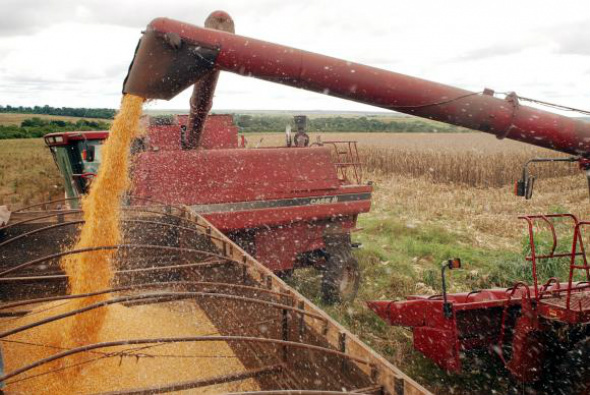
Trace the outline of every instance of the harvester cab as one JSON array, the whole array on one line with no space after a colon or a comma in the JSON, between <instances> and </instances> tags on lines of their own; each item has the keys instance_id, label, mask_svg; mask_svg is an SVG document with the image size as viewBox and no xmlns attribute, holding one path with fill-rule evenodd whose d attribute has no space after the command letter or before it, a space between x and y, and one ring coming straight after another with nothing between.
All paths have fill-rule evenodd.
<instances>
[{"instance_id":1,"label":"harvester cab","mask_svg":"<svg viewBox=\"0 0 590 395\"><path fill-rule=\"evenodd\" d=\"M90 184L97 172L101 162L101 149L103 141L108 135L108 131L93 131L91 132L75 132L53 133L49 134L44 137L45 142L51 153L55 163L63 178L66 198L68 203L71 208L78 208L78 202L77 197L87 192Z\"/></svg>"}]
</instances>

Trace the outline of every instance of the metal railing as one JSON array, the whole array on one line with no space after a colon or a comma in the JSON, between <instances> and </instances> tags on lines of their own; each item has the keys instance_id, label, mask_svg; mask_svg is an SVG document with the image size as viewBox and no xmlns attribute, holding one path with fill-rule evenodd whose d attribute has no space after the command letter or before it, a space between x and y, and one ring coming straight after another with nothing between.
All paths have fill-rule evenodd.
<instances>
[{"instance_id":1,"label":"metal railing","mask_svg":"<svg viewBox=\"0 0 590 395\"><path fill-rule=\"evenodd\" d=\"M338 173L338 177L341 182L349 184L361 184L362 182L363 172L362 165L360 161L358 149L356 141L336 140L322 142L323 145L332 146L333 150L334 165L335 165Z\"/></svg>"}]
</instances>

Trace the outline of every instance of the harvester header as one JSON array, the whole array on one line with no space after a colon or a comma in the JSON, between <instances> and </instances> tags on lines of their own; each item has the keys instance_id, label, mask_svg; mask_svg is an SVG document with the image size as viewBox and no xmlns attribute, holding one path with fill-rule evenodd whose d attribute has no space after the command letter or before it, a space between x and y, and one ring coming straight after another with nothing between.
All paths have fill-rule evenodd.
<instances>
[{"instance_id":1,"label":"harvester header","mask_svg":"<svg viewBox=\"0 0 590 395\"><path fill-rule=\"evenodd\" d=\"M590 157L590 123L521 105L516 94L510 94L498 99L490 89L477 93L385 70L216 30L204 28L165 18L158 18L150 23L141 39L122 91L151 99L171 99L185 89L214 72L222 70L316 92L493 134L500 138L508 138L584 157Z\"/></svg>"}]
</instances>

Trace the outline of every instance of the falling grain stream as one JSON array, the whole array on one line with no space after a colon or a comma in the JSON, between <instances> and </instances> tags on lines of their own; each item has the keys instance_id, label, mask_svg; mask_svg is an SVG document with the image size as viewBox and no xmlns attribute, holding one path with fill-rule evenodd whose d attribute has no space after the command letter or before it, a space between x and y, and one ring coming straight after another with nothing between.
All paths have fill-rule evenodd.
<instances>
[{"instance_id":1,"label":"falling grain stream","mask_svg":"<svg viewBox=\"0 0 590 395\"><path fill-rule=\"evenodd\" d=\"M244 369L227 344L216 342L201 342L112 347L108 349L74 355L43 366L7 382L6 394L88 394L161 385L167 383L226 374ZM11 371L64 350L87 344L137 338L214 335L219 333L194 300L128 307L118 304L96 309L12 335L5 339L2 346L5 371ZM82 204L85 222L74 249L120 244L122 239L120 224L120 203L129 186L128 170L130 145L138 133L143 98L127 94L122 101L121 108L113 123L109 137L102 149L102 161L99 172ZM113 249L67 256L60 263L69 278L69 293L74 294L86 293L110 288L114 277L116 253ZM2 330L18 327L41 319L70 311L114 297L108 293L97 296L39 304L26 316L6 321ZM254 378L230 384L221 384L176 393L187 394L259 389Z\"/></svg>"}]
</instances>

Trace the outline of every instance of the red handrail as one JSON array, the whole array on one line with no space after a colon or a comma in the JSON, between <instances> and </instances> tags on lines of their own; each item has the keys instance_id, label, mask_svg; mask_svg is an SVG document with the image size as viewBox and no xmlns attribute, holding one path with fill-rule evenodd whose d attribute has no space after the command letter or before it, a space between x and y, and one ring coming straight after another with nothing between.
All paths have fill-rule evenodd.
<instances>
[{"instance_id":1,"label":"red handrail","mask_svg":"<svg viewBox=\"0 0 590 395\"><path fill-rule=\"evenodd\" d=\"M586 221L582 221L577 223L575 228L574 233L571 257L570 262L570 268L568 282L566 301L566 309L570 310L572 288L573 284L573 276L574 270L578 269L582 269L586 271L586 280L590 282L590 266L588 266L588 263L583 242L581 229L583 226L590 225L590 222ZM583 266L576 265L576 257L579 255L577 251L578 245L578 240L583 260Z\"/></svg>"},{"instance_id":2,"label":"red handrail","mask_svg":"<svg viewBox=\"0 0 590 395\"><path fill-rule=\"evenodd\" d=\"M552 214L542 215L533 215L519 216L518 218L526 221L528 225L529 241L531 250L531 254L524 259L532 262L532 269L534 292L535 298L537 301L540 297L539 292L537 270L537 259L549 259L569 256L575 259L576 253L574 248L571 253L555 253L557 246L557 236L554 224L550 219L557 218L567 218L572 220L576 230L580 222L574 214ZM534 235L534 225L536 220L541 220L548 224L552 234L553 243L550 254L538 255L536 253ZM576 232L574 229L574 240L576 236Z\"/></svg>"}]
</instances>

